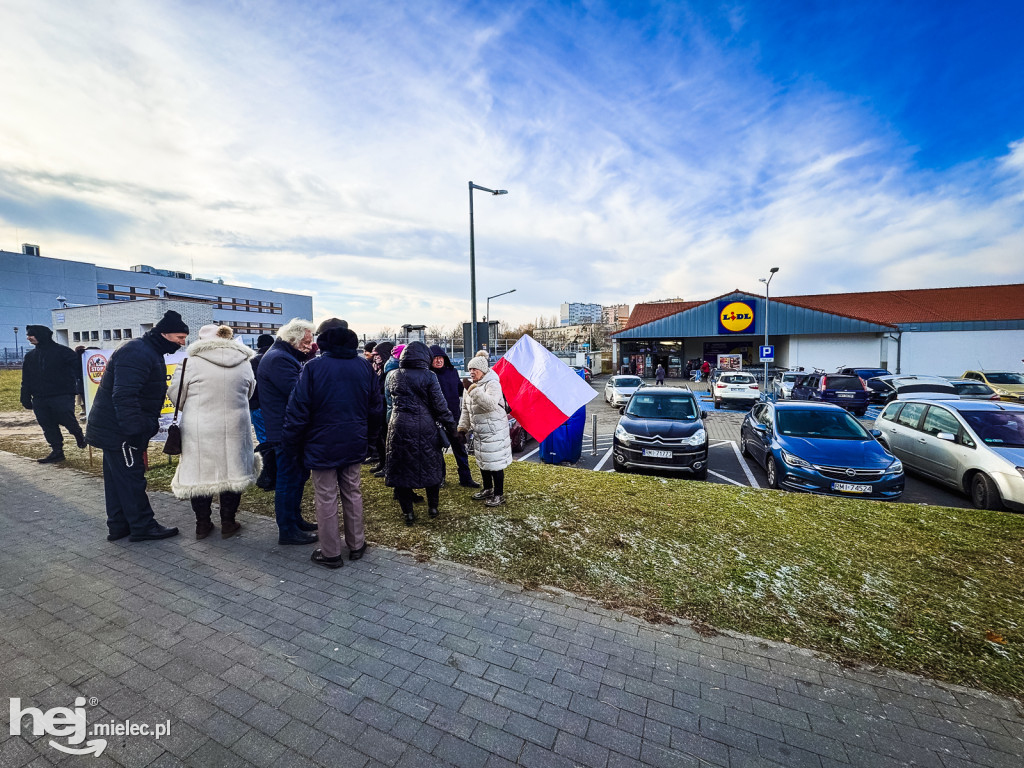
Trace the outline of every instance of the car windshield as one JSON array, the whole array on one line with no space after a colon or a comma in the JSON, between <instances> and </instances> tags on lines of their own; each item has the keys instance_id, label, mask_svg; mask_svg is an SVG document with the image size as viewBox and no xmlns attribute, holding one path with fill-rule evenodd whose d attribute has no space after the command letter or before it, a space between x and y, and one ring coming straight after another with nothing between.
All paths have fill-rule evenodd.
<instances>
[{"instance_id":1,"label":"car windshield","mask_svg":"<svg viewBox=\"0 0 1024 768\"><path fill-rule=\"evenodd\" d=\"M612 379L610 383L614 386L626 388L633 387L639 387L643 381L639 377L627 376L620 376Z\"/></svg>"},{"instance_id":2,"label":"car windshield","mask_svg":"<svg viewBox=\"0 0 1024 768\"><path fill-rule=\"evenodd\" d=\"M1024 447L1024 412L998 411L961 411L961 415L985 444L991 446Z\"/></svg>"},{"instance_id":3,"label":"car windshield","mask_svg":"<svg viewBox=\"0 0 1024 768\"><path fill-rule=\"evenodd\" d=\"M669 419L676 420L694 420L698 418L699 414L695 399L689 395L651 395L638 393L633 396L626 410L627 415L639 418Z\"/></svg>"},{"instance_id":4,"label":"car windshield","mask_svg":"<svg viewBox=\"0 0 1024 768\"><path fill-rule=\"evenodd\" d=\"M1016 385L1024 385L1024 374L1009 372L986 372L985 375L989 383L995 384Z\"/></svg>"},{"instance_id":5,"label":"car windshield","mask_svg":"<svg viewBox=\"0 0 1024 768\"><path fill-rule=\"evenodd\" d=\"M864 390L859 378L855 376L847 376L843 375L835 376L825 376L825 384L827 389L834 390Z\"/></svg>"},{"instance_id":6,"label":"car windshield","mask_svg":"<svg viewBox=\"0 0 1024 768\"><path fill-rule=\"evenodd\" d=\"M720 379L722 383L729 384L750 384L755 382L752 376L745 374L723 374Z\"/></svg>"},{"instance_id":7,"label":"car windshield","mask_svg":"<svg viewBox=\"0 0 1024 768\"><path fill-rule=\"evenodd\" d=\"M786 373L782 375L781 380L784 382L795 382L800 378L801 374L795 373Z\"/></svg>"},{"instance_id":8,"label":"car windshield","mask_svg":"<svg viewBox=\"0 0 1024 768\"><path fill-rule=\"evenodd\" d=\"M864 428L846 411L815 409L797 410L781 409L776 412L776 422L779 433L786 436L812 438L865 440L871 438Z\"/></svg>"}]
</instances>

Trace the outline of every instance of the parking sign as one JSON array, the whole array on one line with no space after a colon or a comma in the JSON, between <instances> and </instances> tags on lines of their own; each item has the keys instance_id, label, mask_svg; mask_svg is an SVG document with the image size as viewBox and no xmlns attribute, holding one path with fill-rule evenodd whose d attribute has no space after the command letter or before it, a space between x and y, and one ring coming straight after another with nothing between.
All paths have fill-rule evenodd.
<instances>
[{"instance_id":1,"label":"parking sign","mask_svg":"<svg viewBox=\"0 0 1024 768\"><path fill-rule=\"evenodd\" d=\"M774 362L774 345L763 345L759 347L760 353L760 362Z\"/></svg>"}]
</instances>

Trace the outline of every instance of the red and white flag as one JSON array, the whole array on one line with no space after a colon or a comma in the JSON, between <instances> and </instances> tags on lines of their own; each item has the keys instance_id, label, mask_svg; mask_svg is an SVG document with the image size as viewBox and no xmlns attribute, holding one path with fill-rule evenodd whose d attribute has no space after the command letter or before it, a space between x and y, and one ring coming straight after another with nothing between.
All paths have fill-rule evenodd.
<instances>
[{"instance_id":1,"label":"red and white flag","mask_svg":"<svg viewBox=\"0 0 1024 768\"><path fill-rule=\"evenodd\" d=\"M568 366L528 335L523 335L492 368L500 379L504 395L513 415L530 435L540 442L566 421L580 408L586 405L597 393Z\"/></svg>"}]
</instances>

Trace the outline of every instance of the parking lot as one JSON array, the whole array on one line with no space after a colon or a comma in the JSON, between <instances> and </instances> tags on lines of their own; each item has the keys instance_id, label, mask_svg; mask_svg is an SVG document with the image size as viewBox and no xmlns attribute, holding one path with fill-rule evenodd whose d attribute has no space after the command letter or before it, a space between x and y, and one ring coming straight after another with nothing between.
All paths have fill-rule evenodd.
<instances>
[{"instance_id":1,"label":"parking lot","mask_svg":"<svg viewBox=\"0 0 1024 768\"><path fill-rule=\"evenodd\" d=\"M708 412L705 423L709 436L709 468L708 481L756 488L765 487L767 482L764 470L756 462L742 457L739 450L740 426L746 412L738 409L717 409L707 396L707 385L690 383L688 387L699 394L702 408ZM613 471L611 459L612 436L620 415L618 410L605 402L603 394L606 377L598 377L590 384L598 394L588 405L582 455L574 467L597 471ZM901 502L965 508L973 506L968 497L909 474ZM523 451L515 455L517 461L540 462L540 446L535 440L529 439ZM664 471L647 471L643 473L686 482L686 474ZM862 421L866 428L872 428L879 411L878 406L870 408ZM682 383L669 380L666 385L684 387Z\"/></svg>"}]
</instances>

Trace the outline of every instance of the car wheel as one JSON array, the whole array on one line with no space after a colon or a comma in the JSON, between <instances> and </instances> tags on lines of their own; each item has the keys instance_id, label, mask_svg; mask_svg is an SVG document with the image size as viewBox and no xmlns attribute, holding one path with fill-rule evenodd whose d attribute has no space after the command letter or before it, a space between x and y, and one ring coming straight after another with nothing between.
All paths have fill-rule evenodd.
<instances>
[{"instance_id":1,"label":"car wheel","mask_svg":"<svg viewBox=\"0 0 1024 768\"><path fill-rule=\"evenodd\" d=\"M512 450L517 453L523 451L526 441L525 432L524 430L520 430L512 442Z\"/></svg>"},{"instance_id":2,"label":"car wheel","mask_svg":"<svg viewBox=\"0 0 1024 768\"><path fill-rule=\"evenodd\" d=\"M973 477L971 484L971 496L974 506L979 509L996 510L1002 509L1003 505L998 489L993 481L986 475L980 472Z\"/></svg>"},{"instance_id":3,"label":"car wheel","mask_svg":"<svg viewBox=\"0 0 1024 768\"><path fill-rule=\"evenodd\" d=\"M720 408L724 406L722 400L713 398L713 401L716 408Z\"/></svg>"},{"instance_id":4,"label":"car wheel","mask_svg":"<svg viewBox=\"0 0 1024 768\"><path fill-rule=\"evenodd\" d=\"M774 489L778 489L778 480L776 463L773 457L770 454L767 458L765 467L767 475L767 479L768 487Z\"/></svg>"},{"instance_id":5,"label":"car wheel","mask_svg":"<svg viewBox=\"0 0 1024 768\"><path fill-rule=\"evenodd\" d=\"M706 466L701 469L694 472L691 478L700 481L705 481L707 478L708 470Z\"/></svg>"},{"instance_id":6,"label":"car wheel","mask_svg":"<svg viewBox=\"0 0 1024 768\"><path fill-rule=\"evenodd\" d=\"M866 414L866 409L861 409L863 410L858 410L854 412L856 417L863 418Z\"/></svg>"},{"instance_id":7,"label":"car wheel","mask_svg":"<svg viewBox=\"0 0 1024 768\"><path fill-rule=\"evenodd\" d=\"M751 457L751 454L749 450L747 440L745 436L741 434L740 447L741 454L745 457Z\"/></svg>"}]
</instances>

